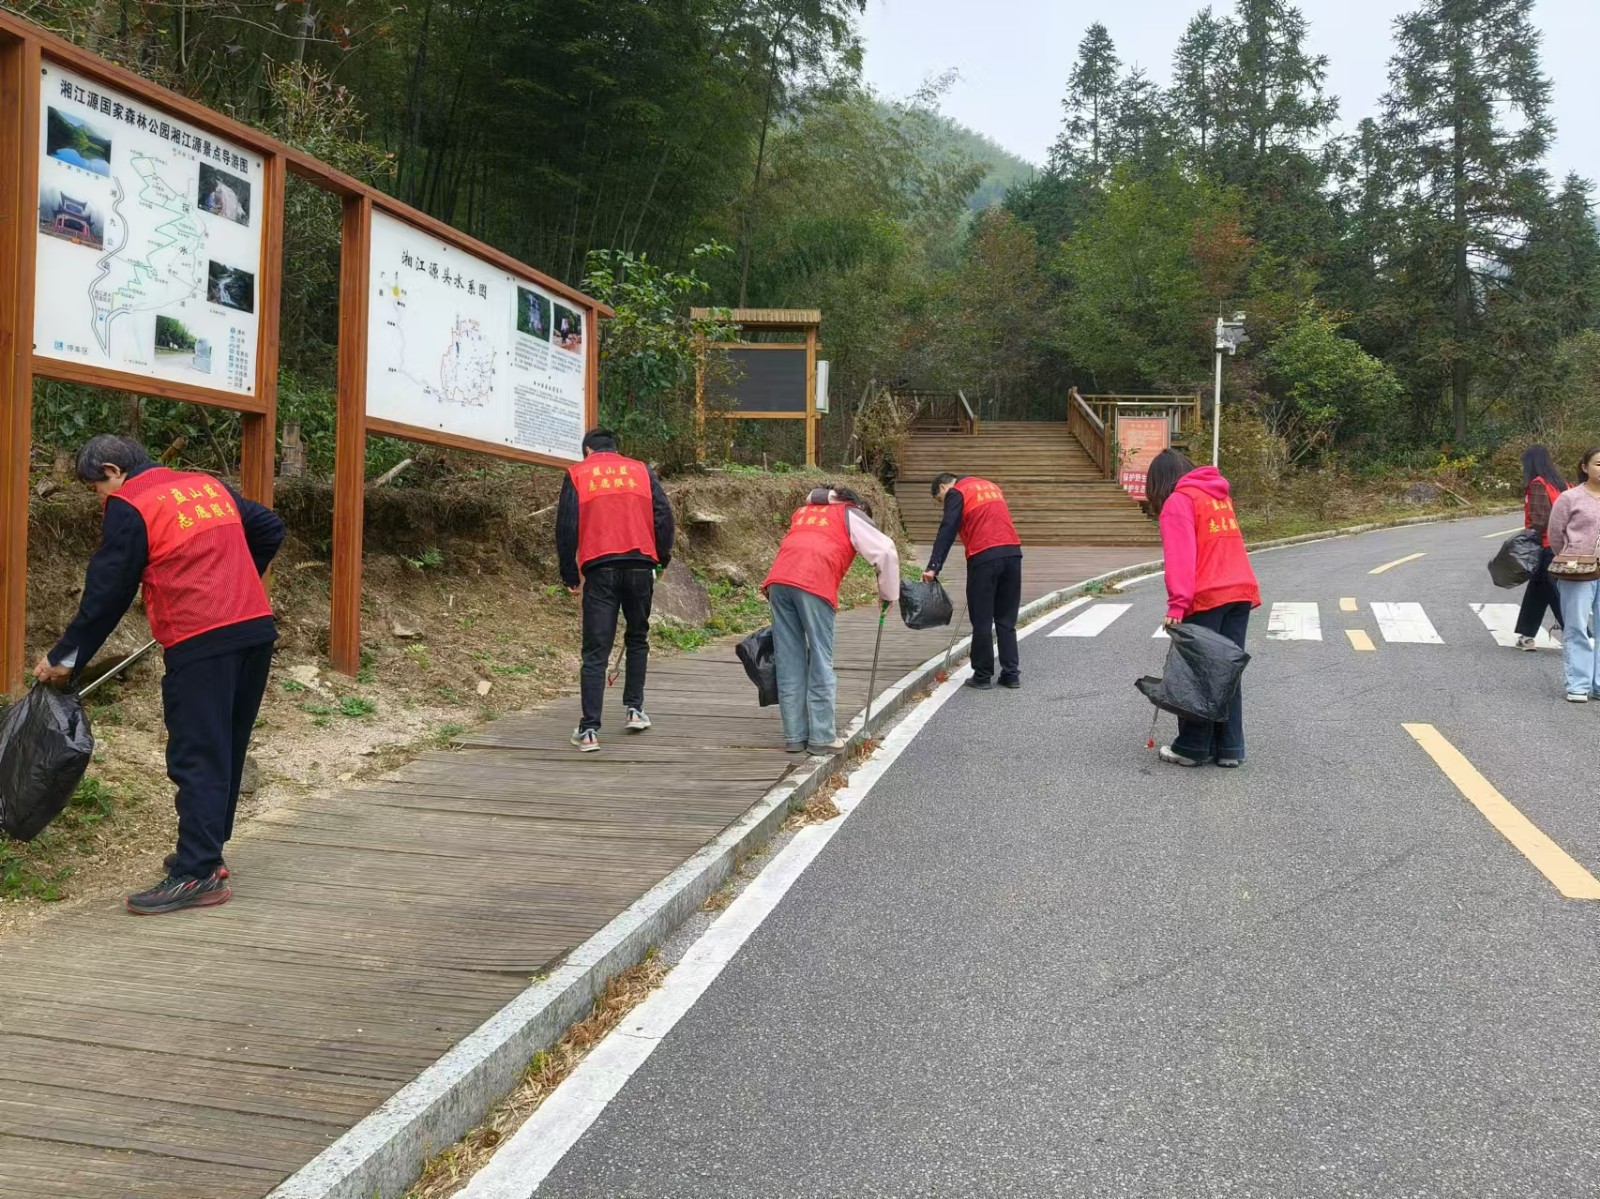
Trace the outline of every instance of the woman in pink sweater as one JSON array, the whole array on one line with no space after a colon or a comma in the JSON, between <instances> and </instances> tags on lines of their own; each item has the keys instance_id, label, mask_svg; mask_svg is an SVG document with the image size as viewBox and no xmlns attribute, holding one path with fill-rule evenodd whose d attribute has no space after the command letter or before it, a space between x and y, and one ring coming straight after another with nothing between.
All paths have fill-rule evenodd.
<instances>
[{"instance_id":1,"label":"woman in pink sweater","mask_svg":"<svg viewBox=\"0 0 1600 1199\"><path fill-rule=\"evenodd\" d=\"M1570 581L1555 574L1564 626L1563 649L1566 695L1569 702L1584 703L1600 696L1600 654L1597 650L1596 634L1600 627L1600 581ZM1551 508L1548 526L1549 545L1554 556L1573 555L1594 556L1600 546L1600 446L1586 450L1579 467L1580 483L1561 494Z\"/></svg>"}]
</instances>

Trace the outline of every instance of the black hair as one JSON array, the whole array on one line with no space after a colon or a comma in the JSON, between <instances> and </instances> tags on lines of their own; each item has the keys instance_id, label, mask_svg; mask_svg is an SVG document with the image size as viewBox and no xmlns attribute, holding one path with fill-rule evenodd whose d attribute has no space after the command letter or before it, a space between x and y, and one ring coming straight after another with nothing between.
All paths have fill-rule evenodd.
<instances>
[{"instance_id":1,"label":"black hair","mask_svg":"<svg viewBox=\"0 0 1600 1199\"><path fill-rule=\"evenodd\" d=\"M1152 460L1148 469L1146 490L1147 498L1153 512L1158 515L1165 503L1170 497L1181 478L1195 469L1194 464L1180 451L1173 449L1165 449Z\"/></svg>"},{"instance_id":2,"label":"black hair","mask_svg":"<svg viewBox=\"0 0 1600 1199\"><path fill-rule=\"evenodd\" d=\"M933 480L930 489L930 493L933 498L938 498L940 489L947 484L952 484L958 480L958 476L949 472L943 472Z\"/></svg>"},{"instance_id":3,"label":"black hair","mask_svg":"<svg viewBox=\"0 0 1600 1199\"><path fill-rule=\"evenodd\" d=\"M138 467L149 464L150 458L144 447L134 438L110 434L99 434L89 439L78 452L75 468L78 479L86 483L96 483L105 480L104 465L115 465L126 475Z\"/></svg>"},{"instance_id":4,"label":"black hair","mask_svg":"<svg viewBox=\"0 0 1600 1199\"><path fill-rule=\"evenodd\" d=\"M1582 456L1576 473L1578 481L1577 485L1582 485L1589 477L1585 469L1593 459L1600 456L1600 445L1586 449Z\"/></svg>"},{"instance_id":5,"label":"black hair","mask_svg":"<svg viewBox=\"0 0 1600 1199\"><path fill-rule=\"evenodd\" d=\"M857 507L870 519L872 518L872 510L870 504L852 489L838 485L830 484L826 486L840 499Z\"/></svg>"},{"instance_id":6,"label":"black hair","mask_svg":"<svg viewBox=\"0 0 1600 1199\"><path fill-rule=\"evenodd\" d=\"M581 447L584 452L615 452L617 448L616 436L612 431L603 427L597 427L587 432L582 440Z\"/></svg>"},{"instance_id":7,"label":"black hair","mask_svg":"<svg viewBox=\"0 0 1600 1199\"><path fill-rule=\"evenodd\" d=\"M1524 451L1521 459L1523 470L1525 491L1531 485L1535 478L1542 478L1549 484L1559 490L1567 490L1567 484L1556 466L1548 448L1542 444L1534 444Z\"/></svg>"}]
</instances>

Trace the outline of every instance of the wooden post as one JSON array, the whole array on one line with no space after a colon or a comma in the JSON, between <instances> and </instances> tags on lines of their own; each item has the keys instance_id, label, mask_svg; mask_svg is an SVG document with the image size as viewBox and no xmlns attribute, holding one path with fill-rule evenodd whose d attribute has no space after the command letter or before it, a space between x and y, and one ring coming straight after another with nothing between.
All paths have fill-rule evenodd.
<instances>
[{"instance_id":1,"label":"wooden post","mask_svg":"<svg viewBox=\"0 0 1600 1199\"><path fill-rule=\"evenodd\" d=\"M816 326L807 327L805 336L806 358L806 416L805 420L806 436L806 464L814 467L820 465L820 418L816 410L816 371L818 339Z\"/></svg>"},{"instance_id":2,"label":"wooden post","mask_svg":"<svg viewBox=\"0 0 1600 1199\"><path fill-rule=\"evenodd\" d=\"M344 199L341 250L337 384L337 412L333 523L333 561L330 657L333 669L354 676L360 669L360 637L362 546L364 527L364 477L366 454L366 407L368 288L372 203L367 196L349 196Z\"/></svg>"},{"instance_id":3,"label":"wooden post","mask_svg":"<svg viewBox=\"0 0 1600 1199\"><path fill-rule=\"evenodd\" d=\"M264 214L259 297L260 318L254 392L265 408L259 413L245 413L242 417L241 459L240 468L242 493L249 499L270 506L273 500L276 441L276 405L280 340L279 330L283 245L283 217L285 166L280 155L264 156L260 211Z\"/></svg>"},{"instance_id":4,"label":"wooden post","mask_svg":"<svg viewBox=\"0 0 1600 1199\"><path fill-rule=\"evenodd\" d=\"M37 233L40 58L37 43L21 39L0 39L0 690L16 693L27 667L26 624L29 477L31 438L35 257Z\"/></svg>"},{"instance_id":5,"label":"wooden post","mask_svg":"<svg viewBox=\"0 0 1600 1199\"><path fill-rule=\"evenodd\" d=\"M705 462L705 406L704 389L707 350L704 338L696 338L695 391L696 463Z\"/></svg>"}]
</instances>

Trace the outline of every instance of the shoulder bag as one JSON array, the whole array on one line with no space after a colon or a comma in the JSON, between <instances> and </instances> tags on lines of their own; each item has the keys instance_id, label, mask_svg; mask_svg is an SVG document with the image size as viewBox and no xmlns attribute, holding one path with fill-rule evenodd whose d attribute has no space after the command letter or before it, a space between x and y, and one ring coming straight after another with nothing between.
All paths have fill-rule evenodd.
<instances>
[{"instance_id":1,"label":"shoulder bag","mask_svg":"<svg viewBox=\"0 0 1600 1199\"><path fill-rule=\"evenodd\" d=\"M1584 582L1600 580L1600 539L1597 539L1597 546L1587 555L1565 553L1555 556L1547 569L1549 576L1557 580L1572 582Z\"/></svg>"}]
</instances>

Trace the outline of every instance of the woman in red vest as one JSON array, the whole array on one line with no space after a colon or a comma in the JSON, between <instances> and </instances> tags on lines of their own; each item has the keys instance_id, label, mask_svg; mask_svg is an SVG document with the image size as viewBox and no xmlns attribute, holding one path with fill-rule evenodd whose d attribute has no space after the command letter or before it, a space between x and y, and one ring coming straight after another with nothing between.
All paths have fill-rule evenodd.
<instances>
[{"instance_id":1,"label":"woman in red vest","mask_svg":"<svg viewBox=\"0 0 1600 1199\"><path fill-rule=\"evenodd\" d=\"M1558 636L1563 626L1559 592L1548 573L1548 567L1553 558L1548 528L1551 511L1555 502L1568 487L1545 445L1532 445L1524 452L1522 459L1525 487L1525 528L1538 530L1543 538L1543 550L1538 568L1529 579L1523 595L1515 628L1518 649L1533 651L1536 647L1536 638L1547 609L1553 617L1552 636Z\"/></svg>"},{"instance_id":2,"label":"woman in red vest","mask_svg":"<svg viewBox=\"0 0 1600 1199\"><path fill-rule=\"evenodd\" d=\"M1156 456L1149 469L1147 495L1159 518L1168 600L1166 626L1193 622L1220 633L1241 647L1245 645L1249 614L1261 602L1258 584L1248 557L1226 481L1214 467L1196 468L1182 453L1169 449ZM1241 691L1235 693L1226 719L1215 723L1179 719L1179 737L1160 750L1161 761L1192 768L1208 760L1226 768L1242 765L1245 751Z\"/></svg>"},{"instance_id":3,"label":"woman in red vest","mask_svg":"<svg viewBox=\"0 0 1600 1199\"><path fill-rule=\"evenodd\" d=\"M835 694L836 682L832 664L835 620L840 585L858 553L875 567L883 607L898 598L899 560L894 541L875 526L863 501L847 487L825 487L812 490L805 505L797 510L761 589L771 605L775 664L786 752L826 753L843 748L836 734Z\"/></svg>"}]
</instances>

